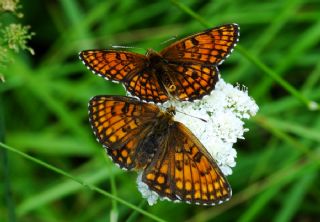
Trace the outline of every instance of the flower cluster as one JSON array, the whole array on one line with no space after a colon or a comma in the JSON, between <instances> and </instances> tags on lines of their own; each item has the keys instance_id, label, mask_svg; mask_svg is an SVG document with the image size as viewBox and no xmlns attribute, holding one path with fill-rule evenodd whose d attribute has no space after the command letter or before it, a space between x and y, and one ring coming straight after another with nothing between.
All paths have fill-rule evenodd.
<instances>
[{"instance_id":1,"label":"flower cluster","mask_svg":"<svg viewBox=\"0 0 320 222\"><path fill-rule=\"evenodd\" d=\"M13 61L10 51L17 53L21 50L28 50L34 56L34 51L31 47L27 46L27 42L36 34L30 31L30 26L24 26L20 24L9 22L5 24L0 22L0 69L4 69L8 63ZM0 3L0 15L4 13L10 13L14 15L19 18L23 18L23 13L17 11L21 8L18 0L2 0ZM0 82L4 82L4 76L0 72Z\"/></svg>"},{"instance_id":2,"label":"flower cluster","mask_svg":"<svg viewBox=\"0 0 320 222\"><path fill-rule=\"evenodd\" d=\"M13 50L18 53L21 50L28 50L33 56L35 51L31 48L27 46L27 41L31 39L33 35L35 35L33 32L29 33L30 26L23 26L20 24L11 24L7 26L2 30L3 41L8 45L8 48Z\"/></svg>"}]
</instances>

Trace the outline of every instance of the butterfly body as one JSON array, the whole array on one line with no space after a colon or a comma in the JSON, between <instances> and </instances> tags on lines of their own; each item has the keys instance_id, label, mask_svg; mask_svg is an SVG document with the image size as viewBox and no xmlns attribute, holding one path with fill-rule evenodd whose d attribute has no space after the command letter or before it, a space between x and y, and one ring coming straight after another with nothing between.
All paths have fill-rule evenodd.
<instances>
[{"instance_id":1,"label":"butterfly body","mask_svg":"<svg viewBox=\"0 0 320 222\"><path fill-rule=\"evenodd\" d=\"M172 97L176 97L177 94L176 89L175 83L177 80L175 77L175 71L171 69L170 65L170 61L166 60L161 54L152 49L148 49L146 55L147 60L146 65L144 69L146 70L150 70L150 74L152 74L156 80L158 82L161 89L167 96Z\"/></svg>"},{"instance_id":2,"label":"butterfly body","mask_svg":"<svg viewBox=\"0 0 320 222\"><path fill-rule=\"evenodd\" d=\"M144 101L158 103L162 103L172 98L182 101L191 101L199 99L208 94L213 90L218 79L219 73L218 67L231 52L238 41L239 33L239 27L235 24L227 24L204 31L182 39L170 45L161 51L148 50L145 56L132 52L112 50L87 50L80 52L80 58L87 67L95 73L107 79L122 83L130 94L139 98Z\"/></svg>"},{"instance_id":3,"label":"butterfly body","mask_svg":"<svg viewBox=\"0 0 320 222\"><path fill-rule=\"evenodd\" d=\"M160 149L163 147L163 141L165 141L165 137L174 129L174 122L172 113L166 111L166 112L159 111L159 112L155 118L151 119L148 125L153 127L141 129L149 131L146 133L144 138L140 140L139 144L137 146L136 156L137 155L135 170L136 168L137 170L146 168L151 162L154 156L160 156L159 152L166 152Z\"/></svg>"},{"instance_id":4,"label":"butterfly body","mask_svg":"<svg viewBox=\"0 0 320 222\"><path fill-rule=\"evenodd\" d=\"M106 149L108 154L116 164L123 168L130 170L142 170L142 181L147 185L149 189L157 193L160 197L169 199L175 201L184 201L190 203L209 205L217 204L229 199L231 195L231 189L226 179L214 160L201 143L186 126L181 123L174 120L175 109L171 107L164 111L160 110L157 106L149 103L143 103L136 99L130 97L114 96L96 96L89 101L89 119L94 132L98 140Z\"/></svg>"}]
</instances>

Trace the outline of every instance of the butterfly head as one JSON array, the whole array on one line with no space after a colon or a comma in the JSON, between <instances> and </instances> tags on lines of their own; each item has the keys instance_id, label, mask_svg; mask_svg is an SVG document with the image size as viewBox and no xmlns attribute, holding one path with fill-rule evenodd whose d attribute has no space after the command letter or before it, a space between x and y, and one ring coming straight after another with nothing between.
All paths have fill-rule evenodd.
<instances>
[{"instance_id":1,"label":"butterfly head","mask_svg":"<svg viewBox=\"0 0 320 222\"><path fill-rule=\"evenodd\" d=\"M153 49L152 48L148 48L150 49L147 49L146 56L149 58L153 56L159 56L159 53Z\"/></svg>"},{"instance_id":2,"label":"butterfly head","mask_svg":"<svg viewBox=\"0 0 320 222\"><path fill-rule=\"evenodd\" d=\"M165 61L161 55L161 54L154 50L150 48L149 48L146 53L146 56L149 62L149 64L150 68L161 69L162 65L163 67L163 62Z\"/></svg>"},{"instance_id":3,"label":"butterfly head","mask_svg":"<svg viewBox=\"0 0 320 222\"><path fill-rule=\"evenodd\" d=\"M163 111L159 112L158 117L160 121L158 122L162 123L159 125L163 125L166 129L169 126L173 125L175 121L174 120L173 118L176 113L175 108L174 106L171 106L167 108L166 107L165 111Z\"/></svg>"},{"instance_id":4,"label":"butterfly head","mask_svg":"<svg viewBox=\"0 0 320 222\"><path fill-rule=\"evenodd\" d=\"M169 115L170 114L171 117L173 117L176 113L175 107L173 106L171 106L167 108L166 111Z\"/></svg>"}]
</instances>

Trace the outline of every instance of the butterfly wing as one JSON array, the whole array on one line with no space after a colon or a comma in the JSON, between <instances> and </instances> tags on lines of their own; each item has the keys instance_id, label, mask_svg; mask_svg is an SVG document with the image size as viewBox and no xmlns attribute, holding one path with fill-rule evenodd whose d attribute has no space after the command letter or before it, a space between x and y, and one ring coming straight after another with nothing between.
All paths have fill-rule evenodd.
<instances>
[{"instance_id":1,"label":"butterfly wing","mask_svg":"<svg viewBox=\"0 0 320 222\"><path fill-rule=\"evenodd\" d=\"M99 75L109 80L118 81L124 81L130 77L135 75L141 71L144 65L145 60L145 56L136 53L123 51L107 50L86 50L80 52L79 56L82 61L90 70Z\"/></svg>"},{"instance_id":2,"label":"butterfly wing","mask_svg":"<svg viewBox=\"0 0 320 222\"><path fill-rule=\"evenodd\" d=\"M148 69L144 69L139 75L134 75L129 81L125 81L124 84L129 92L133 95L138 96L141 100L149 102L151 101L155 103L162 103L168 100L168 96L165 89L157 79L155 75L152 70Z\"/></svg>"},{"instance_id":3,"label":"butterfly wing","mask_svg":"<svg viewBox=\"0 0 320 222\"><path fill-rule=\"evenodd\" d=\"M174 43L166 48L160 53L169 63L173 62L182 64L187 63L198 63L205 64L208 66L217 65L221 64L224 60L232 51L234 47L238 41L239 35L239 26L236 24L227 24L207 30L203 32L187 37Z\"/></svg>"},{"instance_id":4,"label":"butterfly wing","mask_svg":"<svg viewBox=\"0 0 320 222\"><path fill-rule=\"evenodd\" d=\"M115 163L116 163L122 168L128 169L137 168L143 168L145 164L149 161L149 156L147 155L141 157L141 153L138 152L141 143L153 127L153 122L159 112L159 110L157 106L151 104L143 103L133 98L121 96L94 96L89 103L89 118L92 128L97 139L106 149L109 155Z\"/></svg>"},{"instance_id":5,"label":"butterfly wing","mask_svg":"<svg viewBox=\"0 0 320 222\"><path fill-rule=\"evenodd\" d=\"M217 65L222 63L225 58L229 55L238 41L239 33L239 27L235 23L214 28L208 30L185 38L173 44L166 48L160 53L167 62L166 65L170 71L168 74L176 87L176 90L173 95L180 100L187 100L192 101L196 99L200 99L204 96L209 94L214 88L219 76L219 71Z\"/></svg>"},{"instance_id":6,"label":"butterfly wing","mask_svg":"<svg viewBox=\"0 0 320 222\"><path fill-rule=\"evenodd\" d=\"M147 102L152 101L157 103L162 102L168 100L168 96L163 87L161 87L155 75L152 70L145 66L146 62L146 57L142 55L136 53L123 51L107 50L86 50L81 52L80 53L80 58L87 67L96 74L110 80L123 83L126 88L130 94L134 95Z\"/></svg>"},{"instance_id":7,"label":"butterfly wing","mask_svg":"<svg viewBox=\"0 0 320 222\"><path fill-rule=\"evenodd\" d=\"M214 89L215 85L218 80L219 76L219 72L218 67L214 66L210 68L205 65L201 64L187 64L183 65L175 64L169 64L168 66L172 72L172 78L174 79L174 83L176 87L175 96L180 100L187 100L192 101L196 99L200 99L204 96L209 94Z\"/></svg>"},{"instance_id":8,"label":"butterfly wing","mask_svg":"<svg viewBox=\"0 0 320 222\"><path fill-rule=\"evenodd\" d=\"M168 133L167 137L162 139L163 152L158 154L154 160L146 169L142 176L143 182L147 184L149 188L157 193L160 197L172 200L178 200L197 204L210 205L219 204L227 200L231 197L231 188L223 174L216 163L197 138L192 133L192 132L179 122L175 122L172 130Z\"/></svg>"}]
</instances>

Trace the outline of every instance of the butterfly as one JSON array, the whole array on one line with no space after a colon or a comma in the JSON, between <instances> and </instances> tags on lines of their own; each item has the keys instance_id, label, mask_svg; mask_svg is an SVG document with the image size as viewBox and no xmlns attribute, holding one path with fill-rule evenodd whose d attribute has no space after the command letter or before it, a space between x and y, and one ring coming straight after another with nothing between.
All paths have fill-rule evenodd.
<instances>
[{"instance_id":1,"label":"butterfly","mask_svg":"<svg viewBox=\"0 0 320 222\"><path fill-rule=\"evenodd\" d=\"M79 56L83 63L92 71L98 75L113 81L122 83L130 94L137 97L146 102L162 103L172 98L180 101L201 99L204 96L209 94L214 88L219 76L219 71L217 66L221 64L230 54L238 41L239 35L239 28L237 24L227 24L204 31L182 39L168 46L159 53L151 49L147 50L146 56L132 52L113 50L89 50L81 51Z\"/></svg>"},{"instance_id":2,"label":"butterfly","mask_svg":"<svg viewBox=\"0 0 320 222\"><path fill-rule=\"evenodd\" d=\"M162 198L166 198L175 201L183 201L189 203L208 205L219 204L227 200L231 197L231 188L216 162L197 138L185 125L173 119L175 112L174 108L171 107L164 111L154 104L142 102L135 98L122 96L94 96L89 103L89 118L92 128L97 139L106 149L108 154L117 165L124 169L142 171L142 181L147 185L149 189L155 192Z\"/></svg>"}]
</instances>

